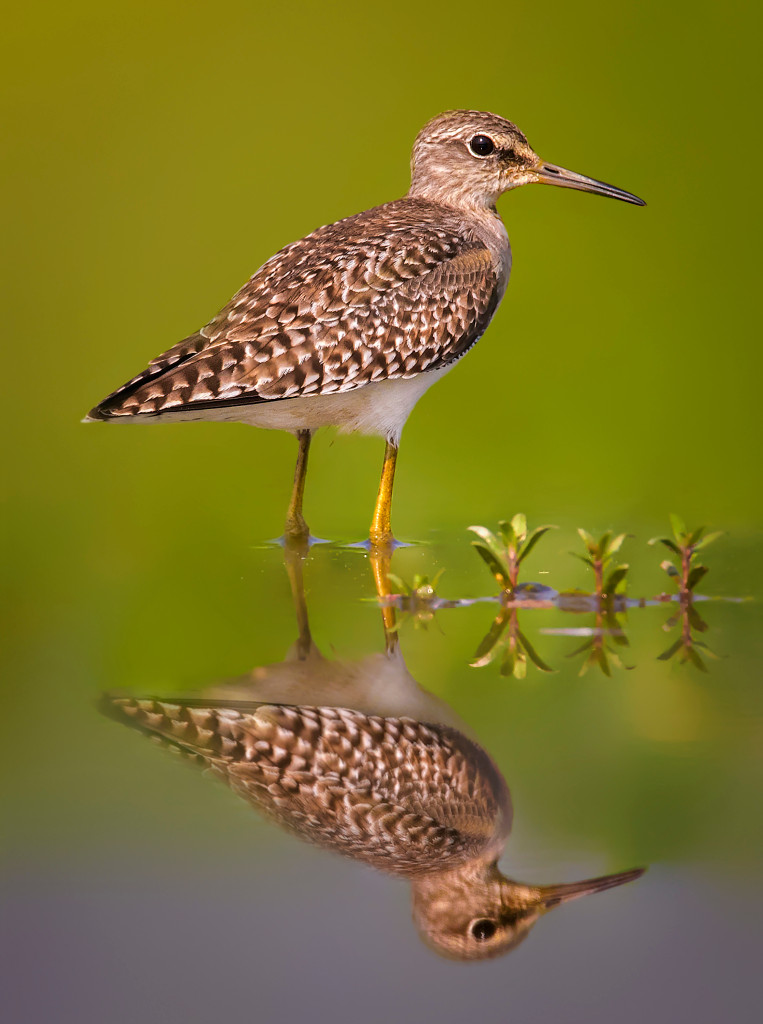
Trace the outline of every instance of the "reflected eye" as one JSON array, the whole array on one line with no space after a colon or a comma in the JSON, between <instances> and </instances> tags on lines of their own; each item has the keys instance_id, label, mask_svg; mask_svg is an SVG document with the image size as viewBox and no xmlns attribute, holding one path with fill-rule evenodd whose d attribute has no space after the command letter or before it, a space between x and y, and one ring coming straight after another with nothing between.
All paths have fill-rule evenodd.
<instances>
[{"instance_id":1,"label":"reflected eye","mask_svg":"<svg viewBox=\"0 0 763 1024\"><path fill-rule=\"evenodd\" d=\"M495 149L495 145L492 139L485 135L480 134L473 137L469 143L469 148L474 155L481 157L486 157L493 153Z\"/></svg>"},{"instance_id":2,"label":"reflected eye","mask_svg":"<svg viewBox=\"0 0 763 1024\"><path fill-rule=\"evenodd\" d=\"M481 942L486 941L493 937L496 931L496 923L488 919L479 919L471 923L470 928L470 932L472 936L476 941Z\"/></svg>"}]
</instances>

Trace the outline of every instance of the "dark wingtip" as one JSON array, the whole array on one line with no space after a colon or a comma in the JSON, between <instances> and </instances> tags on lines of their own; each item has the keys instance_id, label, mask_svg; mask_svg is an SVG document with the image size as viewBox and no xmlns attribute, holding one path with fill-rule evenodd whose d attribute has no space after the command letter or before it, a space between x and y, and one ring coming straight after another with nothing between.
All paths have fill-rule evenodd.
<instances>
[{"instance_id":1,"label":"dark wingtip","mask_svg":"<svg viewBox=\"0 0 763 1024\"><path fill-rule=\"evenodd\" d=\"M88 412L86 416L79 421L82 423L87 423L105 421L108 417L103 414L100 406L96 406Z\"/></svg>"},{"instance_id":2,"label":"dark wingtip","mask_svg":"<svg viewBox=\"0 0 763 1024\"><path fill-rule=\"evenodd\" d=\"M120 407L118 402L114 400L116 396L112 394L90 410L84 418L80 422L84 423L97 422L107 422L119 418L120 411Z\"/></svg>"}]
</instances>

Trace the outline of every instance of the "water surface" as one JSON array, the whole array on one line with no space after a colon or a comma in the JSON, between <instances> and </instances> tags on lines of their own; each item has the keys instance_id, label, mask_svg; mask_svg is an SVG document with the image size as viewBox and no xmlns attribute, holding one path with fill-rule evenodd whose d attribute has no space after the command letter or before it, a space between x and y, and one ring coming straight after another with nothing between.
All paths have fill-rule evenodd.
<instances>
[{"instance_id":1,"label":"water surface","mask_svg":"<svg viewBox=\"0 0 763 1024\"><path fill-rule=\"evenodd\" d=\"M132 620L115 623L97 676L69 693L60 688L53 663L38 690L16 694L10 799L18 826L8 844L11 995L17 1019L205 1020L250 1005L252 1015L350 1020L389 1021L405 999L411 1011L455 1021L477 1011L486 1019L622 1020L755 1019L757 954L754 927L760 908L760 692L752 667L758 654L758 605L741 599L759 549L726 537L706 559L711 568L688 624L675 601L652 601L603 618L571 587L589 588L591 580L566 552L578 539L567 530L552 535L527 559L521 600L508 609L497 601L497 587L462 531L396 551L386 601L375 590L388 571L361 550L318 544L303 562L273 546L248 547L236 567L221 565L218 588L184 594L142 635L138 594ZM271 771L295 713L305 738L319 715L341 717L349 729L372 722L392 759L407 735L417 771L383 760L377 740L367 741L350 783L362 797L367 764L376 767L376 789L403 809L395 820L379 802L379 827L356 828L346 791L325 801L320 814L269 788L274 776L252 774L259 756ZM228 737L253 715L280 734L262 754L237 752L237 778L218 770L224 743L210 726L212 712ZM656 598L667 586L642 535L630 541L631 597ZM560 884L612 875L621 885L567 902ZM510 890L497 912L488 895L495 858ZM81 637L96 648L104 644L104 622L96 610L93 623L80 622ZM442 940L442 901L469 940ZM171 561L148 568L142 583L150 592L172 568ZM702 667L684 657L681 636L701 643ZM434 593L409 587L440 574ZM33 984L41 961L48 965L44 987ZM307 742L299 768L309 770L312 747Z\"/></svg>"}]
</instances>

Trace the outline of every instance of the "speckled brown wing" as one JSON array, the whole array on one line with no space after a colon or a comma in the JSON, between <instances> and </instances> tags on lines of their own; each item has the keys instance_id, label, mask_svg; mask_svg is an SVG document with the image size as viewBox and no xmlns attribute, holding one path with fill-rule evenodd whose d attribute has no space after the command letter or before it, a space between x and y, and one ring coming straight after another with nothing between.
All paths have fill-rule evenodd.
<instances>
[{"instance_id":1,"label":"speckled brown wing","mask_svg":"<svg viewBox=\"0 0 763 1024\"><path fill-rule=\"evenodd\" d=\"M205 328L168 351L92 411L92 418L163 413L341 392L380 380L407 377L442 367L460 357L481 336L499 303L498 274L489 249L467 229L456 211L421 200L406 198L327 226L281 250L267 262Z\"/></svg>"},{"instance_id":2,"label":"speckled brown wing","mask_svg":"<svg viewBox=\"0 0 763 1024\"><path fill-rule=\"evenodd\" d=\"M509 797L504 781L484 751L458 731L405 718L380 717L346 709L277 705L223 707L117 697L104 699L107 713L193 756L264 813L304 839L397 874L411 875L455 865L495 845L505 826Z\"/></svg>"}]
</instances>

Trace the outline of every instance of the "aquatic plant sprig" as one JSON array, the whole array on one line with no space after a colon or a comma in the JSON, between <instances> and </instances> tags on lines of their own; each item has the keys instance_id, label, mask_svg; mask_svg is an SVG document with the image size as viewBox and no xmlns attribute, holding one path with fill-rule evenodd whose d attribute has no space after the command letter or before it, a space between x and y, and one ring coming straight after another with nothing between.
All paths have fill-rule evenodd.
<instances>
[{"instance_id":1,"label":"aquatic plant sprig","mask_svg":"<svg viewBox=\"0 0 763 1024\"><path fill-rule=\"evenodd\" d=\"M648 541L648 545L662 544L670 550L674 560L666 559L661 563L661 567L676 584L681 596L690 596L709 570L708 567L696 560L697 553L707 547L724 534L724 530L707 533L707 526L699 527L692 531L688 530L683 520L676 514L669 514L673 537L654 537Z\"/></svg>"},{"instance_id":2,"label":"aquatic plant sprig","mask_svg":"<svg viewBox=\"0 0 763 1024\"><path fill-rule=\"evenodd\" d=\"M572 551L573 556L581 560L593 570L595 584L595 594L599 601L606 600L615 594L624 592L626 577L630 566L626 563L620 564L609 570L615 555L620 549L627 535L624 533L613 536L612 531L606 531L598 541L586 530L579 528L578 532L586 547L588 555L584 556Z\"/></svg>"},{"instance_id":3,"label":"aquatic plant sprig","mask_svg":"<svg viewBox=\"0 0 763 1024\"><path fill-rule=\"evenodd\" d=\"M427 628L428 623L434 620L436 609L450 603L437 597L436 587L445 570L439 570L431 581L425 574L415 574L410 584L398 575L391 573L387 573L387 580L397 590L397 594L388 596L402 612L409 614L413 619L416 628ZM399 629L399 622L392 628Z\"/></svg>"},{"instance_id":4,"label":"aquatic plant sprig","mask_svg":"<svg viewBox=\"0 0 763 1024\"><path fill-rule=\"evenodd\" d=\"M537 527L528 534L526 515L517 512L510 521L504 520L498 522L498 536L484 526L470 525L469 530L477 535L478 540L472 541L472 545L485 562L506 595L511 597L517 588L520 566L544 534L557 526L548 524Z\"/></svg>"},{"instance_id":5,"label":"aquatic plant sprig","mask_svg":"<svg viewBox=\"0 0 763 1024\"><path fill-rule=\"evenodd\" d=\"M541 633L580 636L586 640L567 657L583 657L581 676L593 665L609 677L615 669L631 669L622 659L623 649L629 647L623 618L629 610L667 602L680 606L664 627L669 630L681 623L680 637L658 656L661 661L674 660L707 672L705 660L717 657L698 636L708 628L694 608L694 602L709 599L695 595L694 589L709 570L697 560L697 554L723 535L721 531L709 533L704 526L690 532L676 515L670 517L673 536L652 538L649 544L664 544L674 557L661 565L677 583L678 593L636 598L625 592L630 567L616 558L629 534L607 531L598 539L584 529L577 530L585 545L585 554L572 553L592 570L595 582L594 592L577 590L560 592L546 586L519 581L521 565L539 539L552 526L546 525L528 533L525 515L519 513L509 521L501 521L496 534L482 526L469 527L476 537L471 543L503 590L497 597L473 598L451 603L466 604L481 600L498 600L503 607L475 653L472 666L479 667L492 663L499 665L501 674L523 679L532 663L541 671L552 671L518 628L517 610L557 608L560 612L596 614L593 626L540 628Z\"/></svg>"}]
</instances>

